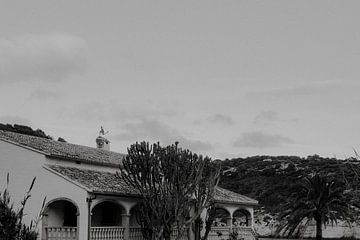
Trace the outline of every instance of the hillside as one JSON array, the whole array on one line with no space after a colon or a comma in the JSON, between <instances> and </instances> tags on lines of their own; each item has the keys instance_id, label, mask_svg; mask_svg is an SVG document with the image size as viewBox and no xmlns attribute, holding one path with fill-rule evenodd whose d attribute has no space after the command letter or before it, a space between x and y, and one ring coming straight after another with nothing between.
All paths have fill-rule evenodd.
<instances>
[{"instance_id":1,"label":"hillside","mask_svg":"<svg viewBox=\"0 0 360 240\"><path fill-rule=\"evenodd\" d=\"M355 158L343 160L332 158L323 158L317 155L302 158L294 156L258 156L225 160L222 162L223 168L220 184L220 186L239 193L253 198L259 200L259 207L269 213L275 214L279 212L280 204L284 202L290 196L291 190L297 182L305 176L315 172L319 172L328 173L348 184L352 189L356 189L359 184L358 173L360 168L359 161Z\"/></svg>"},{"instance_id":2,"label":"hillside","mask_svg":"<svg viewBox=\"0 0 360 240\"><path fill-rule=\"evenodd\" d=\"M0 130L1 130L18 133L32 136L41 137L39 138L53 139L51 136L46 134L43 130L39 129L33 130L31 127L23 125L17 124L8 124L0 123ZM66 140L64 138L60 137L57 140L57 141L66 142Z\"/></svg>"},{"instance_id":3,"label":"hillside","mask_svg":"<svg viewBox=\"0 0 360 240\"><path fill-rule=\"evenodd\" d=\"M44 131L40 129L34 130L30 127L28 126L16 124L12 125L10 124L6 124L0 123L0 130L8 131L28 135L44 138L51 139L51 137L44 132Z\"/></svg>"}]
</instances>

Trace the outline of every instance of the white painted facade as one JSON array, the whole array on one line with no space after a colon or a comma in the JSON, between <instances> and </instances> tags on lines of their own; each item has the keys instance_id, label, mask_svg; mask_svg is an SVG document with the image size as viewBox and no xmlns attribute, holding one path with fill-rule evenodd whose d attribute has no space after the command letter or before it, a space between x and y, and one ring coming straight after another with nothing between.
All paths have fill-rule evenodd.
<instances>
[{"instance_id":1,"label":"white painted facade","mask_svg":"<svg viewBox=\"0 0 360 240\"><path fill-rule=\"evenodd\" d=\"M16 208L19 208L20 203L29 187L33 178L36 177L35 183L25 209L24 223L29 224L31 220L37 220L45 197L46 197L46 204L50 203L56 200L65 199L69 199L76 203L79 210L79 239L87 239L87 228L88 224L86 199L88 195L87 191L58 175L51 172L44 167L44 164L52 161L48 159L42 154L31 149L9 143L4 141L0 141L0 163L1 161L0 175L4 179L0 181L2 184L1 189L5 189L6 185L6 176L8 172L10 176L10 183L8 188ZM39 227L41 231L43 222L41 220ZM40 231L40 239L44 232Z\"/></svg>"}]
</instances>

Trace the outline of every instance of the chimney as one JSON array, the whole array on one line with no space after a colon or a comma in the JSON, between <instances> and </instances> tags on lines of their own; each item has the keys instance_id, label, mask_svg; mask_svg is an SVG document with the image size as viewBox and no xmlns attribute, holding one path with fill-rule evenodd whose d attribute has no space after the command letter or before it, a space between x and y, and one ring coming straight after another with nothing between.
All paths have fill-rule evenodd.
<instances>
[{"instance_id":1,"label":"chimney","mask_svg":"<svg viewBox=\"0 0 360 240\"><path fill-rule=\"evenodd\" d=\"M98 136L96 139L96 144L98 149L101 149L110 151L110 141L107 139L101 136Z\"/></svg>"},{"instance_id":2,"label":"chimney","mask_svg":"<svg viewBox=\"0 0 360 240\"><path fill-rule=\"evenodd\" d=\"M99 132L99 136L96 139L96 144L98 149L102 149L110 151L110 141L104 137L108 132L107 130L106 133L101 125L101 128Z\"/></svg>"}]
</instances>

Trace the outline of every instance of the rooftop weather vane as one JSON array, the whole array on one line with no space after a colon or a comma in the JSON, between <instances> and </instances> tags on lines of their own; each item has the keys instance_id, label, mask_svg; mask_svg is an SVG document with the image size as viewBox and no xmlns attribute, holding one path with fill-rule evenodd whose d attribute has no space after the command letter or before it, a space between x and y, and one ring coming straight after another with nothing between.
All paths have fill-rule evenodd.
<instances>
[{"instance_id":1,"label":"rooftop weather vane","mask_svg":"<svg viewBox=\"0 0 360 240\"><path fill-rule=\"evenodd\" d=\"M99 136L103 136L107 134L109 131L106 131L106 133L101 125L101 128L99 132Z\"/></svg>"}]
</instances>

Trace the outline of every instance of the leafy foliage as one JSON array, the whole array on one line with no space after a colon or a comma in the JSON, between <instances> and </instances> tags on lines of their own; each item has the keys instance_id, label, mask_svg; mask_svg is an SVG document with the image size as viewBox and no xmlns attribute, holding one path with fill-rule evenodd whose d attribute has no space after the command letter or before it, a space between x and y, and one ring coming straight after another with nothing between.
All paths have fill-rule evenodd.
<instances>
[{"instance_id":1,"label":"leafy foliage","mask_svg":"<svg viewBox=\"0 0 360 240\"><path fill-rule=\"evenodd\" d=\"M292 235L298 231L300 226L313 219L316 221L316 238L320 240L322 237L322 226L324 225L337 223L338 220L344 221L350 223L356 221L360 212L358 208L352 205L350 199L353 197L346 190L345 184L331 176L323 174L315 174L314 176L304 178L298 186L293 189L292 195L288 202L282 204L283 211L279 216L281 222L277 231Z\"/></svg>"},{"instance_id":2,"label":"leafy foliage","mask_svg":"<svg viewBox=\"0 0 360 240\"><path fill-rule=\"evenodd\" d=\"M34 177L29 189L26 193L23 200L21 202L20 209L16 210L14 209L14 205L11 201L10 194L7 187L0 195L0 239L9 240L36 240L38 234L36 230L38 221L40 220L41 213L39 214L39 218L35 221L31 221L29 226L25 225L22 221L23 219L25 206L27 202L30 197L30 193L34 185L35 179ZM7 186L9 183L9 173L7 176ZM46 200L44 198L43 207Z\"/></svg>"},{"instance_id":3,"label":"leafy foliage","mask_svg":"<svg viewBox=\"0 0 360 240\"><path fill-rule=\"evenodd\" d=\"M211 201L214 188L218 181L219 172L219 168L212 167L210 158L204 158L189 151L178 148L178 143L165 147L161 147L159 143L150 145L146 142L132 144L128 149L128 154L124 160L118 176L131 186L135 188L143 199L138 209L140 213L139 218L143 235L145 239L170 239L170 235L175 225L177 226L180 238L186 228L196 219L202 211ZM189 212L195 201L196 208L194 214L190 216Z\"/></svg>"},{"instance_id":4,"label":"leafy foliage","mask_svg":"<svg viewBox=\"0 0 360 240\"><path fill-rule=\"evenodd\" d=\"M219 184L220 186L238 193L243 194L258 200L262 212L269 213L274 216L281 212L280 202L288 202L292 194L294 188L296 188L300 180L315 173L329 174L335 176L346 184L347 188L354 194L358 192L358 186L360 186L360 161L354 158L342 160L334 158L323 158L317 155L313 155L306 158L302 158L295 156L258 156L228 160L224 160L222 164L222 172ZM359 197L353 195L353 201L355 202L360 199Z\"/></svg>"},{"instance_id":5,"label":"leafy foliage","mask_svg":"<svg viewBox=\"0 0 360 240\"><path fill-rule=\"evenodd\" d=\"M0 130L8 131L18 133L34 136L48 139L52 139L52 137L51 137L44 132L44 131L40 129L34 130L30 127L28 126L16 124L13 125L9 124L4 124L0 123Z\"/></svg>"},{"instance_id":6,"label":"leafy foliage","mask_svg":"<svg viewBox=\"0 0 360 240\"><path fill-rule=\"evenodd\" d=\"M264 222L275 228L280 223L274 220L283 213L287 203L292 203L291 205L295 206L294 194L299 188L305 179L311 178L315 174L323 175L337 182L333 187L337 186L342 183L344 193L347 197L348 205L352 206L350 210L355 211L360 208L360 193L359 189L360 183L360 163L359 158L338 159L334 158L324 158L317 155L313 155L305 158L294 156L258 156L228 160L223 161L221 180L219 185L230 190L243 194L256 199L259 201L259 205L255 212L259 216L267 216L263 218L259 218L260 223ZM351 216L351 213L344 214L343 218L336 214L336 218L340 220L345 220L345 216ZM335 215L331 218L335 220ZM352 221L355 219L346 219Z\"/></svg>"},{"instance_id":7,"label":"leafy foliage","mask_svg":"<svg viewBox=\"0 0 360 240\"><path fill-rule=\"evenodd\" d=\"M193 222L192 226L195 236L195 240L206 240L210 232L211 228L216 216L216 208L214 198L213 200L214 194L215 186L217 186L220 178L220 163L211 161L212 160L208 158L204 158L203 161L204 165L204 169L200 180L197 184L195 188L194 195L194 212L197 217ZM203 220L200 216L205 207L207 210L207 214L205 220L205 225ZM204 235L201 235L202 229L205 227Z\"/></svg>"}]
</instances>

